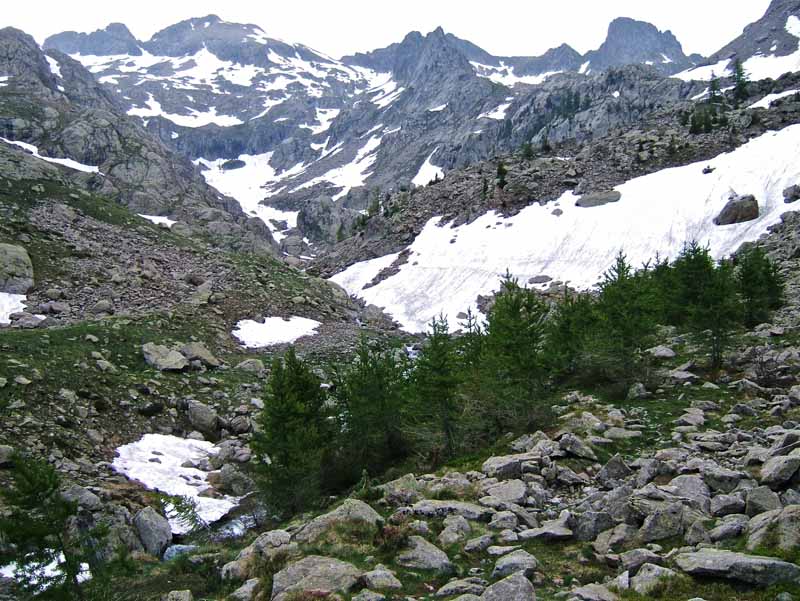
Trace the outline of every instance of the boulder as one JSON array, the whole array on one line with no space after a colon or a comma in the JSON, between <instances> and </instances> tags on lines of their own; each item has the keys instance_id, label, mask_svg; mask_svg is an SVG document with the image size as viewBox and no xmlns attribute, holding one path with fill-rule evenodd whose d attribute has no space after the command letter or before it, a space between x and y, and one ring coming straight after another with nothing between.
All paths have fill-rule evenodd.
<instances>
[{"instance_id":1,"label":"boulder","mask_svg":"<svg viewBox=\"0 0 800 601\"><path fill-rule=\"evenodd\" d=\"M180 371L185 369L189 363L187 359L180 353L165 346L152 343L147 343L142 346L142 351L146 363L152 367L160 371Z\"/></svg>"},{"instance_id":2,"label":"boulder","mask_svg":"<svg viewBox=\"0 0 800 601\"><path fill-rule=\"evenodd\" d=\"M747 491L745 500L746 504L746 514L751 517L762 513L782 508L780 497L767 486L758 486Z\"/></svg>"},{"instance_id":3,"label":"boulder","mask_svg":"<svg viewBox=\"0 0 800 601\"><path fill-rule=\"evenodd\" d=\"M759 218L759 206L757 201L753 195L733 196L714 220L714 224L720 226L742 223Z\"/></svg>"},{"instance_id":4,"label":"boulder","mask_svg":"<svg viewBox=\"0 0 800 601\"><path fill-rule=\"evenodd\" d=\"M599 484L605 488L610 489L620 485L626 478L632 474L632 470L628 467L620 455L618 454L612 457L601 469L597 474L596 479Z\"/></svg>"},{"instance_id":5,"label":"boulder","mask_svg":"<svg viewBox=\"0 0 800 601\"><path fill-rule=\"evenodd\" d=\"M32 262L25 248L15 245L0 243L0 292L25 295L34 286L34 275Z\"/></svg>"},{"instance_id":6,"label":"boulder","mask_svg":"<svg viewBox=\"0 0 800 601\"><path fill-rule=\"evenodd\" d=\"M217 413L214 409L199 401L195 400L189 400L187 406L187 412L189 421L193 428L207 435L215 435L219 429L219 418Z\"/></svg>"},{"instance_id":7,"label":"boulder","mask_svg":"<svg viewBox=\"0 0 800 601\"><path fill-rule=\"evenodd\" d=\"M676 357L675 351L666 346L660 345L646 350L646 352L653 357L659 359L672 359Z\"/></svg>"},{"instance_id":8,"label":"boulder","mask_svg":"<svg viewBox=\"0 0 800 601\"><path fill-rule=\"evenodd\" d=\"M561 513L558 519L546 521L538 528L522 531L519 536L520 540L529 540L533 539L548 540L565 540L573 537L573 531L568 525L571 518L570 512L564 509Z\"/></svg>"},{"instance_id":9,"label":"boulder","mask_svg":"<svg viewBox=\"0 0 800 601\"><path fill-rule=\"evenodd\" d=\"M797 474L800 469L800 456L796 455L790 455L786 456L778 456L770 458L762 467L760 472L761 484L768 486L773 489L778 488L787 483Z\"/></svg>"},{"instance_id":10,"label":"boulder","mask_svg":"<svg viewBox=\"0 0 800 601\"><path fill-rule=\"evenodd\" d=\"M228 598L232 601L252 601L255 599L260 587L260 580L257 578L253 578L248 580L240 587L231 593Z\"/></svg>"},{"instance_id":11,"label":"boulder","mask_svg":"<svg viewBox=\"0 0 800 601\"><path fill-rule=\"evenodd\" d=\"M321 597L328 593L347 593L351 591L363 573L351 564L337 559L321 556L312 555L291 563L273 576L272 601L285 601L295 591L299 592L314 591Z\"/></svg>"},{"instance_id":12,"label":"boulder","mask_svg":"<svg viewBox=\"0 0 800 601\"><path fill-rule=\"evenodd\" d=\"M220 360L213 355L204 345L198 342L193 342L185 344L181 347L180 352L188 361L199 361L206 366L214 368L218 367L222 364Z\"/></svg>"},{"instance_id":13,"label":"boulder","mask_svg":"<svg viewBox=\"0 0 800 601\"><path fill-rule=\"evenodd\" d=\"M408 547L399 554L396 558L396 563L401 566L414 569L433 570L445 573L452 571L453 565L446 554L440 549L419 536L411 536L408 543Z\"/></svg>"},{"instance_id":14,"label":"boulder","mask_svg":"<svg viewBox=\"0 0 800 601\"><path fill-rule=\"evenodd\" d=\"M684 530L684 506L679 502L675 502L657 510L652 514L647 516L639 532L642 542L652 542L662 540L683 534Z\"/></svg>"},{"instance_id":15,"label":"boulder","mask_svg":"<svg viewBox=\"0 0 800 601\"><path fill-rule=\"evenodd\" d=\"M522 549L519 549L499 558L495 564L492 574L492 578L502 578L510 575L514 573L520 572L529 577L533 575L539 564L538 560L534 556Z\"/></svg>"},{"instance_id":16,"label":"boulder","mask_svg":"<svg viewBox=\"0 0 800 601\"><path fill-rule=\"evenodd\" d=\"M535 453L524 453L511 455L491 457L484 462L482 466L481 471L489 477L504 479L518 478L522 472L522 464L526 462L539 459L539 455Z\"/></svg>"},{"instance_id":17,"label":"boulder","mask_svg":"<svg viewBox=\"0 0 800 601\"><path fill-rule=\"evenodd\" d=\"M784 202L788 204L800 200L800 185L795 184L784 189L783 194Z\"/></svg>"},{"instance_id":18,"label":"boulder","mask_svg":"<svg viewBox=\"0 0 800 601\"><path fill-rule=\"evenodd\" d=\"M332 511L318 517L314 519L303 527L294 535L294 539L301 543L311 543L315 541L331 529L341 524L361 523L364 527L377 531L378 527L383 521L380 515L370 506L362 501L355 499L347 499L344 503Z\"/></svg>"},{"instance_id":19,"label":"boulder","mask_svg":"<svg viewBox=\"0 0 800 601\"><path fill-rule=\"evenodd\" d=\"M191 590L176 590L168 593L162 597L162 601L195 601Z\"/></svg>"},{"instance_id":20,"label":"boulder","mask_svg":"<svg viewBox=\"0 0 800 601\"><path fill-rule=\"evenodd\" d=\"M468 522L463 516L455 515L446 517L443 523L444 527L437 539L442 546L449 546L456 543L465 538L470 534L471 528Z\"/></svg>"},{"instance_id":21,"label":"boulder","mask_svg":"<svg viewBox=\"0 0 800 601\"><path fill-rule=\"evenodd\" d=\"M618 601L619 597L605 586L597 583L593 583L587 585L578 587L572 590L567 598L570 601Z\"/></svg>"},{"instance_id":22,"label":"boulder","mask_svg":"<svg viewBox=\"0 0 800 601\"><path fill-rule=\"evenodd\" d=\"M591 208L601 206L606 204L618 202L621 198L621 193L617 191L613 190L585 194L576 201L576 206L584 208Z\"/></svg>"},{"instance_id":23,"label":"boulder","mask_svg":"<svg viewBox=\"0 0 800 601\"><path fill-rule=\"evenodd\" d=\"M499 482L490 486L485 490L486 494L502 500L518 504L524 503L527 496L527 487L525 483L518 479L513 479Z\"/></svg>"},{"instance_id":24,"label":"boulder","mask_svg":"<svg viewBox=\"0 0 800 601\"><path fill-rule=\"evenodd\" d=\"M757 515L751 519L747 527L748 538L747 543L747 549L752 551L760 547L777 548L784 551L792 551L800 546L800 505L790 505L782 509L770 511Z\"/></svg>"},{"instance_id":25,"label":"boulder","mask_svg":"<svg viewBox=\"0 0 800 601\"><path fill-rule=\"evenodd\" d=\"M620 554L620 559L623 570L628 571L630 575L635 575L642 566L646 564L657 565L662 565L663 559L658 555L648 549L640 548L624 552Z\"/></svg>"},{"instance_id":26,"label":"boulder","mask_svg":"<svg viewBox=\"0 0 800 601\"><path fill-rule=\"evenodd\" d=\"M784 561L769 557L750 555L729 551L710 549L703 549L696 552L678 554L675 558L675 563L679 569L692 576L732 579L760 586L770 586L781 583L800 583L800 566Z\"/></svg>"},{"instance_id":27,"label":"boulder","mask_svg":"<svg viewBox=\"0 0 800 601\"><path fill-rule=\"evenodd\" d=\"M677 575L673 570L654 564L647 563L642 565L637 574L630 579L630 587L640 595L647 596L653 591L662 586L662 582Z\"/></svg>"},{"instance_id":28,"label":"boulder","mask_svg":"<svg viewBox=\"0 0 800 601\"><path fill-rule=\"evenodd\" d=\"M486 582L480 578L474 577L453 580L441 587L435 594L436 597L450 597L458 595L473 595L477 597L483 593L486 587Z\"/></svg>"},{"instance_id":29,"label":"boulder","mask_svg":"<svg viewBox=\"0 0 800 601\"><path fill-rule=\"evenodd\" d=\"M164 552L172 540L172 533L170 525L166 518L158 513L150 507L146 507L138 512L133 519L133 523L144 548L146 552L155 557L161 558Z\"/></svg>"},{"instance_id":30,"label":"boulder","mask_svg":"<svg viewBox=\"0 0 800 601\"><path fill-rule=\"evenodd\" d=\"M459 501L439 500L423 500L412 505L412 511L416 515L428 518L441 518L451 515L459 515L471 521L489 521L494 513L494 510L472 503Z\"/></svg>"},{"instance_id":31,"label":"boulder","mask_svg":"<svg viewBox=\"0 0 800 601\"><path fill-rule=\"evenodd\" d=\"M361 584L368 589L387 590L398 590L402 588L402 583L397 579L396 575L382 564L378 564L374 569L363 574L361 578Z\"/></svg>"},{"instance_id":32,"label":"boulder","mask_svg":"<svg viewBox=\"0 0 800 601\"><path fill-rule=\"evenodd\" d=\"M486 589L480 598L483 601L535 601L536 597L533 585L522 573L517 572L495 583Z\"/></svg>"},{"instance_id":33,"label":"boulder","mask_svg":"<svg viewBox=\"0 0 800 601\"><path fill-rule=\"evenodd\" d=\"M597 458L593 450L583 441L572 433L566 433L559 441L560 448L568 454L581 458L593 461L597 461Z\"/></svg>"}]
</instances>

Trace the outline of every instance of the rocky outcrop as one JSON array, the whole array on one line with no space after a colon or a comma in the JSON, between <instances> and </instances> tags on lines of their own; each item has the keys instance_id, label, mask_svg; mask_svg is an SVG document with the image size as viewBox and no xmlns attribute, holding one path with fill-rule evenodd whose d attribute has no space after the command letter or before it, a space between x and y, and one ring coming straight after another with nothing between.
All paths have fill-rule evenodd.
<instances>
[{"instance_id":1,"label":"rocky outcrop","mask_svg":"<svg viewBox=\"0 0 800 601\"><path fill-rule=\"evenodd\" d=\"M313 591L320 595L334 593L347 593L353 589L362 573L353 565L336 559L319 556L309 556L297 561L293 562L273 576L272 601L284 601L289 598L292 593L297 592Z\"/></svg>"},{"instance_id":2,"label":"rocky outcrop","mask_svg":"<svg viewBox=\"0 0 800 601\"><path fill-rule=\"evenodd\" d=\"M769 586L781 583L800 583L800 567L784 561L768 557L748 555L729 551L707 549L692 553L685 553L677 555L675 559L676 564L681 570L690 575L695 576L738 580L744 582L761 586Z\"/></svg>"},{"instance_id":3,"label":"rocky outcrop","mask_svg":"<svg viewBox=\"0 0 800 601\"><path fill-rule=\"evenodd\" d=\"M715 224L721 226L746 222L759 218L759 207L758 202L753 195L750 195L732 197L714 220Z\"/></svg>"},{"instance_id":4,"label":"rocky outcrop","mask_svg":"<svg viewBox=\"0 0 800 601\"><path fill-rule=\"evenodd\" d=\"M0 243L0 292L15 294L25 294L34 286L34 275L32 262L27 252L23 247L10 244Z\"/></svg>"},{"instance_id":5,"label":"rocky outcrop","mask_svg":"<svg viewBox=\"0 0 800 601\"><path fill-rule=\"evenodd\" d=\"M157 558L160 558L172 540L172 532L168 521L154 510L150 507L146 507L137 513L133 519L133 523L143 544L145 551Z\"/></svg>"}]
</instances>

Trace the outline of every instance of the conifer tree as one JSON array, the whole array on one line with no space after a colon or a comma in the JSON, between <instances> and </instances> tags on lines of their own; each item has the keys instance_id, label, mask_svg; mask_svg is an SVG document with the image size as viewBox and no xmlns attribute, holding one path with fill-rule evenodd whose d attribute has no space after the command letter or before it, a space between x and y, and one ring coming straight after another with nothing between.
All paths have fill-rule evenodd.
<instances>
[{"instance_id":1,"label":"conifer tree","mask_svg":"<svg viewBox=\"0 0 800 601\"><path fill-rule=\"evenodd\" d=\"M576 371L585 352L592 333L597 325L597 317L592 297L588 294L567 294L563 300L556 305L553 313L547 323L547 332L545 358L552 372L558 376L571 374Z\"/></svg>"},{"instance_id":2,"label":"conifer tree","mask_svg":"<svg viewBox=\"0 0 800 601\"><path fill-rule=\"evenodd\" d=\"M749 80L742 63L740 59L736 57L734 64L734 95L737 101L747 100L748 95L748 86Z\"/></svg>"},{"instance_id":3,"label":"conifer tree","mask_svg":"<svg viewBox=\"0 0 800 601\"><path fill-rule=\"evenodd\" d=\"M353 362L344 369L335 380L335 393L339 404L337 417L340 423L341 443L340 472L348 473L351 478L358 477L365 469L371 476L379 475L395 460L402 457L405 447L398 419L405 397L403 369L392 353L379 348L371 348L365 336L362 336Z\"/></svg>"},{"instance_id":4,"label":"conifer tree","mask_svg":"<svg viewBox=\"0 0 800 601\"><path fill-rule=\"evenodd\" d=\"M0 488L0 496L11 512L0 520L0 539L14 549L13 554L0 560L12 560L16 565L16 578L26 593L33 595L46 589L50 598L68 600L86 598L79 582L87 564L95 565L94 552L88 540L75 540L70 535L70 525L78 511L76 503L63 499L60 491L61 481L57 471L47 463L18 455L13 456L12 486Z\"/></svg>"},{"instance_id":5,"label":"conifer tree","mask_svg":"<svg viewBox=\"0 0 800 601\"><path fill-rule=\"evenodd\" d=\"M257 480L269 508L279 514L292 514L306 509L315 503L321 495L321 468L330 438L329 428L324 409L325 396L320 380L311 370L308 365L296 356L294 349L290 347L283 360L277 357L273 362L264 408L257 418L259 427L252 441L252 446L257 456L261 461L257 462Z\"/></svg>"},{"instance_id":6,"label":"conifer tree","mask_svg":"<svg viewBox=\"0 0 800 601\"><path fill-rule=\"evenodd\" d=\"M507 183L506 178L508 171L506 167L502 161L498 162L496 176L496 184L501 190L504 189Z\"/></svg>"},{"instance_id":7,"label":"conifer tree","mask_svg":"<svg viewBox=\"0 0 800 601\"><path fill-rule=\"evenodd\" d=\"M711 78L709 84L709 104L714 104L720 102L722 97L719 81L716 75L712 71Z\"/></svg>"},{"instance_id":8,"label":"conifer tree","mask_svg":"<svg viewBox=\"0 0 800 601\"><path fill-rule=\"evenodd\" d=\"M773 263L769 259L761 248L754 247L739 256L736 278L738 290L742 298L743 312L743 320L746 327L750 328L769 319L770 310L777 308L781 305L784 291L784 282Z\"/></svg>"},{"instance_id":9,"label":"conifer tree","mask_svg":"<svg viewBox=\"0 0 800 601\"><path fill-rule=\"evenodd\" d=\"M545 323L549 308L534 291L523 287L508 272L503 279L500 293L496 296L495 303L488 315L484 345L483 369L487 371L486 381L494 392L495 402L489 410L494 412L499 426L508 428L513 424L518 426L533 418L539 408L535 405L538 395L542 390L547 377L547 367L544 359Z\"/></svg>"},{"instance_id":10,"label":"conifer tree","mask_svg":"<svg viewBox=\"0 0 800 601\"><path fill-rule=\"evenodd\" d=\"M730 341L730 337L741 314L741 308L736 291L736 283L731 262L723 261L712 270L709 278L704 282L698 302L692 305L689 320L689 325L706 344L710 355L712 369L717 369L721 366L723 353Z\"/></svg>"},{"instance_id":11,"label":"conifer tree","mask_svg":"<svg viewBox=\"0 0 800 601\"><path fill-rule=\"evenodd\" d=\"M457 359L447 320L443 315L430 321L428 342L418 357L412 378L412 402L406 412L406 421L409 433L415 439L417 450L435 465L452 456L459 445L458 434L458 425L460 410L457 394L458 376Z\"/></svg>"},{"instance_id":12,"label":"conifer tree","mask_svg":"<svg viewBox=\"0 0 800 601\"><path fill-rule=\"evenodd\" d=\"M594 344L604 368L608 375L627 383L635 375L642 352L653 333L656 325L657 307L652 279L648 271L634 272L624 254L620 251L614 264L604 275L600 285L600 293L597 304L597 338Z\"/></svg>"}]
</instances>

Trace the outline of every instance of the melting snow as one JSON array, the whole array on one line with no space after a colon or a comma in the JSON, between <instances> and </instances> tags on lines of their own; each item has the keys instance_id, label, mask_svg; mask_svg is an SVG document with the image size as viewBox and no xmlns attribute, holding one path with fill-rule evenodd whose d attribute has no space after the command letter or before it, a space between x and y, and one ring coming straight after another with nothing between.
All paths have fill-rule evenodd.
<instances>
[{"instance_id":1,"label":"melting snow","mask_svg":"<svg viewBox=\"0 0 800 601\"><path fill-rule=\"evenodd\" d=\"M171 228L178 221L172 220L167 217L163 216L154 216L150 215L138 214L138 216L143 218L152 223L158 225L164 225L169 228Z\"/></svg>"},{"instance_id":2,"label":"melting snow","mask_svg":"<svg viewBox=\"0 0 800 601\"><path fill-rule=\"evenodd\" d=\"M206 125L213 124L223 127L227 127L241 124L243 122L234 116L224 115L218 115L215 107L211 106L207 112L200 112L189 107L190 115L185 115L171 114L164 111L159 102L155 100L152 94L148 92L148 99L146 102L147 108L132 108L127 111L127 115L138 116L143 118L148 117L160 116L180 126L193 128L202 127Z\"/></svg>"},{"instance_id":3,"label":"melting snow","mask_svg":"<svg viewBox=\"0 0 800 601\"><path fill-rule=\"evenodd\" d=\"M497 120L501 120L505 119L506 112L511 105L510 101L508 103L501 104L501 105L491 111L485 112L479 115L478 118L479 119L485 118Z\"/></svg>"},{"instance_id":4,"label":"melting snow","mask_svg":"<svg viewBox=\"0 0 800 601\"><path fill-rule=\"evenodd\" d=\"M432 108L428 109L428 112L440 112L444 110L447 106L448 104L446 103L439 106Z\"/></svg>"},{"instance_id":5,"label":"melting snow","mask_svg":"<svg viewBox=\"0 0 800 601\"><path fill-rule=\"evenodd\" d=\"M507 66L502 60L499 67L488 65L473 61L470 61L475 70L476 75L485 78L508 87L513 87L518 84L538 85L542 83L551 76L563 72L561 71L550 71L534 75L519 76L515 75L513 66Z\"/></svg>"},{"instance_id":6,"label":"melting snow","mask_svg":"<svg viewBox=\"0 0 800 601\"><path fill-rule=\"evenodd\" d=\"M61 165L79 171L90 173L99 173L99 168L95 166L89 166L67 158L55 158L43 156L38 153L38 148L34 145L18 141L14 141L0 137L0 139L8 144L14 145L24 149L31 153L35 157L48 162Z\"/></svg>"},{"instance_id":7,"label":"melting snow","mask_svg":"<svg viewBox=\"0 0 800 601\"><path fill-rule=\"evenodd\" d=\"M62 74L61 72L60 65L57 60L47 55L44 55L48 63L51 73L60 78L62 78Z\"/></svg>"},{"instance_id":8,"label":"melting snow","mask_svg":"<svg viewBox=\"0 0 800 601\"><path fill-rule=\"evenodd\" d=\"M319 322L308 318L293 316L288 320L280 317L267 317L262 323L251 320L240 320L232 333L246 348L260 348L279 344L292 343L304 336L315 335L318 327L323 325Z\"/></svg>"},{"instance_id":9,"label":"melting snow","mask_svg":"<svg viewBox=\"0 0 800 601\"><path fill-rule=\"evenodd\" d=\"M412 180L412 184L419 186L424 186L437 177L441 180L444 176L444 173L442 169L432 164L431 160L433 156L439 149L437 148L427 157L417 174Z\"/></svg>"},{"instance_id":10,"label":"melting snow","mask_svg":"<svg viewBox=\"0 0 800 601\"><path fill-rule=\"evenodd\" d=\"M393 258L385 257L358 263L331 279L369 303L383 307L409 331L422 331L433 317L443 312L455 326L457 314L470 308L477 312L476 297L496 290L507 268L523 282L542 273L581 289L591 288L612 263L620 249L637 266L659 254L663 257L674 257L688 240L709 244L716 259L734 252L743 242L755 240L793 206L784 204L782 190L800 179L800 125L764 134L736 150L706 161L654 173L632 180L616 188L623 195L619 202L593 208L575 207L576 196L567 191L556 203L531 205L509 219L491 211L471 223L458 227L439 227L440 217L432 218L410 247L411 256L398 273L374 286L364 288ZM712 221L727 202L731 193L752 194L760 201L761 217L750 222L719 227ZM716 170L704 176L703 168L709 165ZM560 216L552 215L556 206L564 212Z\"/></svg>"},{"instance_id":11,"label":"melting snow","mask_svg":"<svg viewBox=\"0 0 800 601\"><path fill-rule=\"evenodd\" d=\"M588 74L589 72L590 61L585 61L587 62L583 63L579 69L579 73L582 74Z\"/></svg>"},{"instance_id":12,"label":"melting snow","mask_svg":"<svg viewBox=\"0 0 800 601\"><path fill-rule=\"evenodd\" d=\"M778 93L770 94L766 96L761 100L747 107L753 109L756 108L761 108L768 109L774 101L793 95L800 94L800 89L796 89L794 90L790 90Z\"/></svg>"},{"instance_id":13,"label":"melting snow","mask_svg":"<svg viewBox=\"0 0 800 601\"><path fill-rule=\"evenodd\" d=\"M313 135L317 135L326 132L330 127L332 123L339 114L341 109L326 109L316 108L316 119L319 123L319 125L313 125L301 124L299 127L311 130Z\"/></svg>"},{"instance_id":14,"label":"melting snow","mask_svg":"<svg viewBox=\"0 0 800 601\"><path fill-rule=\"evenodd\" d=\"M189 497L195 502L198 516L207 523L212 523L222 518L238 504L238 498L232 497L212 498L200 496L201 492L211 488L207 481L208 473L197 468L182 466L187 462L197 462L212 455L216 455L220 451L210 442L179 438L174 436L155 434L146 434L139 441L119 447L115 458L112 463L113 469L131 479L139 481L147 488L171 495ZM189 529L189 525L176 518L170 518L173 533L186 533Z\"/></svg>"},{"instance_id":15,"label":"melting snow","mask_svg":"<svg viewBox=\"0 0 800 601\"><path fill-rule=\"evenodd\" d=\"M4 324L6 325L10 323L10 316L15 313L25 311L26 307L25 303L26 299L25 295L5 293L6 292L0 292L0 324Z\"/></svg>"},{"instance_id":16,"label":"melting snow","mask_svg":"<svg viewBox=\"0 0 800 601\"><path fill-rule=\"evenodd\" d=\"M256 155L241 154L237 159L244 162L246 166L236 169L223 169L222 167L229 159L218 159L214 161L199 159L193 162L209 167L201 172L207 183L222 193L237 200L245 213L261 219L273 233L274 237L279 241L286 236L279 232L271 220L286 221L290 229L296 227L297 212L282 211L260 203L274 192L266 189L267 184L274 184L298 174L303 168L302 164L297 166L278 175L270 164L273 152Z\"/></svg>"},{"instance_id":17,"label":"melting snow","mask_svg":"<svg viewBox=\"0 0 800 601\"><path fill-rule=\"evenodd\" d=\"M336 201L345 196L352 188L362 186L367 178L372 174L368 171L377 159L377 152L373 152L381 145L382 136L372 136L358 152L352 162L332 170L297 187L292 191L297 191L312 187L319 183L326 182L343 189L331 198Z\"/></svg>"}]
</instances>

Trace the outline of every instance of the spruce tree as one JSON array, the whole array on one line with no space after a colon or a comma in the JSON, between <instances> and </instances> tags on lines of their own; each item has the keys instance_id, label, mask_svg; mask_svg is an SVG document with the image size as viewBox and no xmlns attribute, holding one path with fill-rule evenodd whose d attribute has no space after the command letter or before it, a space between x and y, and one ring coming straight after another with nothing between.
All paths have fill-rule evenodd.
<instances>
[{"instance_id":1,"label":"spruce tree","mask_svg":"<svg viewBox=\"0 0 800 601\"><path fill-rule=\"evenodd\" d=\"M708 100L709 104L713 104L717 103L721 101L722 97L719 81L715 74L712 71L711 78L709 84L709 98Z\"/></svg>"},{"instance_id":2,"label":"spruce tree","mask_svg":"<svg viewBox=\"0 0 800 601\"><path fill-rule=\"evenodd\" d=\"M502 161L498 162L496 174L496 184L501 190L504 189L507 183L506 178L508 171L506 167Z\"/></svg>"},{"instance_id":3,"label":"spruce tree","mask_svg":"<svg viewBox=\"0 0 800 601\"><path fill-rule=\"evenodd\" d=\"M277 357L273 362L264 408L257 417L258 429L253 438L252 445L258 459L256 463L257 482L271 511L285 515L305 510L317 502L321 494L321 469L330 438L328 422L324 410L325 395L320 380L311 370L308 365L296 356L294 349L290 347L283 360Z\"/></svg>"},{"instance_id":4,"label":"spruce tree","mask_svg":"<svg viewBox=\"0 0 800 601\"><path fill-rule=\"evenodd\" d=\"M721 366L723 354L729 343L731 335L741 314L741 308L737 294L733 268L730 262L722 261L712 271L709 278L704 282L699 301L691 307L691 312L689 318L689 324L692 329L706 345L710 356L712 369L717 369Z\"/></svg>"},{"instance_id":5,"label":"spruce tree","mask_svg":"<svg viewBox=\"0 0 800 601\"><path fill-rule=\"evenodd\" d=\"M742 298L743 314L743 320L746 327L751 328L760 323L767 321L771 310L779 307L782 303L784 288L783 278L761 248L754 247L738 256L738 268L736 274L737 288Z\"/></svg>"},{"instance_id":6,"label":"spruce tree","mask_svg":"<svg viewBox=\"0 0 800 601\"><path fill-rule=\"evenodd\" d=\"M16 578L25 592L33 595L46 589L49 598L69 600L86 598L80 583L86 564L97 566L89 539L75 540L75 529L69 528L78 512L76 503L63 499L60 491L61 481L57 471L47 463L17 454L12 458L11 487L0 487L0 497L11 512L0 518L0 539L14 551L10 556L0 557L0 565L12 560L16 565Z\"/></svg>"},{"instance_id":7,"label":"spruce tree","mask_svg":"<svg viewBox=\"0 0 800 601\"><path fill-rule=\"evenodd\" d=\"M742 63L738 57L734 63L734 95L737 101L742 101L747 99L748 95L748 86L749 80Z\"/></svg>"},{"instance_id":8,"label":"spruce tree","mask_svg":"<svg viewBox=\"0 0 800 601\"><path fill-rule=\"evenodd\" d=\"M412 376L412 403L406 408L405 419L409 434L414 440L416 449L435 465L453 456L459 445L459 424L460 406L458 400L457 387L459 383L457 358L453 341L450 334L447 319L443 316L431 320L427 343L418 357Z\"/></svg>"},{"instance_id":9,"label":"spruce tree","mask_svg":"<svg viewBox=\"0 0 800 601\"><path fill-rule=\"evenodd\" d=\"M360 476L364 469L372 476L380 475L392 462L403 457L405 445L397 417L405 400L405 382L403 376L403 365L395 359L393 353L385 349L371 348L365 336L362 336L353 362L342 371L335 380L335 395L338 402L337 418L340 423L341 453L338 459L338 472L351 480Z\"/></svg>"},{"instance_id":10,"label":"spruce tree","mask_svg":"<svg viewBox=\"0 0 800 601\"><path fill-rule=\"evenodd\" d=\"M614 264L604 275L600 285L600 293L596 307L598 322L594 347L601 365L609 376L628 384L636 374L642 352L655 330L657 313L657 306L654 287L649 272L635 272L621 251L617 257Z\"/></svg>"},{"instance_id":11,"label":"spruce tree","mask_svg":"<svg viewBox=\"0 0 800 601\"><path fill-rule=\"evenodd\" d=\"M501 284L501 289L487 318L486 334L484 345L483 369L487 371L485 379L494 394L495 402L487 409L493 413L500 427L525 426L527 422L535 418L539 408L536 403L547 379L547 368L544 357L545 323L549 308L535 291L520 286L517 280L506 274Z\"/></svg>"},{"instance_id":12,"label":"spruce tree","mask_svg":"<svg viewBox=\"0 0 800 601\"><path fill-rule=\"evenodd\" d=\"M545 359L552 373L557 376L563 376L572 374L576 372L587 349L587 345L597 324L597 318L593 298L588 294L566 294L564 299L557 304L552 315L547 323L546 334Z\"/></svg>"}]
</instances>

